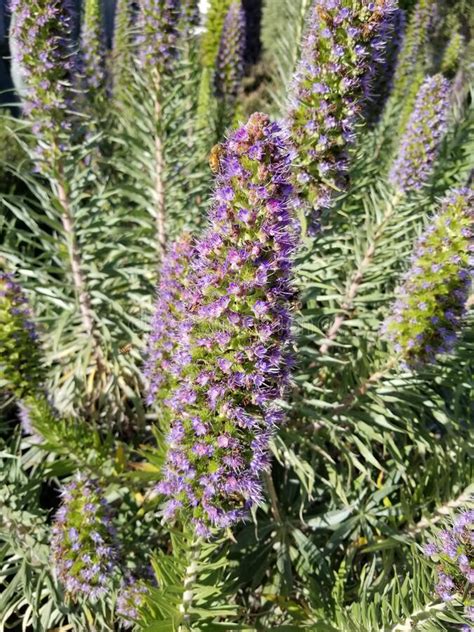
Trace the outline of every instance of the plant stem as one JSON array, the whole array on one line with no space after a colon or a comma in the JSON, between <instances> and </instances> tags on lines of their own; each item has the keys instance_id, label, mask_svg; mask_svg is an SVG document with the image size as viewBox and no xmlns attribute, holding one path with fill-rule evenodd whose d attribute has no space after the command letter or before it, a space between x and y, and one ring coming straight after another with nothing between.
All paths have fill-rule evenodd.
<instances>
[{"instance_id":1,"label":"plant stem","mask_svg":"<svg viewBox=\"0 0 474 632\"><path fill-rule=\"evenodd\" d=\"M325 341L321 346L320 350L323 355L327 353L343 324L347 318L347 312L352 308L353 302L360 288L365 274L375 255L377 244L384 232L386 227L393 215L400 200L401 194L395 194L388 203L383 216L375 231L372 242L368 246L364 256L352 277L340 308L346 312L337 315L327 333Z\"/></svg>"},{"instance_id":2,"label":"plant stem","mask_svg":"<svg viewBox=\"0 0 474 632\"><path fill-rule=\"evenodd\" d=\"M82 269L81 255L74 226L74 219L61 168L58 168L59 176L56 186L56 194L61 207L61 220L67 239L74 288L79 303L79 307L82 321L85 331L92 341L94 357L99 368L103 368L104 360L95 328L94 319L92 313L91 300Z\"/></svg>"},{"instance_id":3,"label":"plant stem","mask_svg":"<svg viewBox=\"0 0 474 632\"><path fill-rule=\"evenodd\" d=\"M178 607L183 616L182 624L178 627L178 632L184 632L190 629L191 619L189 611L192 605L194 595L193 591L193 587L197 579L199 554L200 554L200 541L194 537L192 539L190 549L189 563L186 569L183 581L183 588L184 588L181 605Z\"/></svg>"},{"instance_id":4,"label":"plant stem","mask_svg":"<svg viewBox=\"0 0 474 632\"><path fill-rule=\"evenodd\" d=\"M157 76L155 83L154 121L155 125L154 147L155 155L155 172L154 185L156 237L160 260L163 256L166 242L165 223L165 202L164 171L165 167L164 150L162 140L162 114L161 99L160 80Z\"/></svg>"},{"instance_id":5,"label":"plant stem","mask_svg":"<svg viewBox=\"0 0 474 632\"><path fill-rule=\"evenodd\" d=\"M361 397L367 393L370 388L376 384L385 376L387 372L395 366L398 360L398 357L391 357L382 368L373 373L356 389L346 396L340 405L330 410L330 416L349 410L359 399Z\"/></svg>"},{"instance_id":6,"label":"plant stem","mask_svg":"<svg viewBox=\"0 0 474 632\"><path fill-rule=\"evenodd\" d=\"M275 521L279 525L281 525L283 521L278 498L276 491L271 474L272 473L267 472L263 472L263 477L267 488L271 503L272 511Z\"/></svg>"}]
</instances>

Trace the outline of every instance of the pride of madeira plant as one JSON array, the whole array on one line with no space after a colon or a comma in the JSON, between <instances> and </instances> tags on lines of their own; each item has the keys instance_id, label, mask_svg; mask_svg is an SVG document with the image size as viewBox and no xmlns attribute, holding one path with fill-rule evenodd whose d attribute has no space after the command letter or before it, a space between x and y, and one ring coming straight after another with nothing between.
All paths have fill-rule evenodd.
<instances>
[{"instance_id":1,"label":"pride of madeira plant","mask_svg":"<svg viewBox=\"0 0 474 632\"><path fill-rule=\"evenodd\" d=\"M0 204L0 630L159 631L469 632L473 630L474 392L474 132L472 70L474 16L468 2L432 0L224 0L9 0L3 85L13 85L0 112Z\"/></svg>"}]
</instances>

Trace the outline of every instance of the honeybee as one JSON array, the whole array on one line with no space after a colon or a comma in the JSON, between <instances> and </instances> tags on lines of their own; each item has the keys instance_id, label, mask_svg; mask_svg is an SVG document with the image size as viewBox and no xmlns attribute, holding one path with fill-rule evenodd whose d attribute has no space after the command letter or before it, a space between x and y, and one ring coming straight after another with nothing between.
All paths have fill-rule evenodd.
<instances>
[{"instance_id":1,"label":"honeybee","mask_svg":"<svg viewBox=\"0 0 474 632\"><path fill-rule=\"evenodd\" d=\"M127 343L119 348L119 353L123 355L129 354L133 347L133 344L131 343Z\"/></svg>"},{"instance_id":2,"label":"honeybee","mask_svg":"<svg viewBox=\"0 0 474 632\"><path fill-rule=\"evenodd\" d=\"M218 143L212 147L209 157L209 164L210 168L213 173L217 173L220 168L220 162L224 152L223 144Z\"/></svg>"}]
</instances>

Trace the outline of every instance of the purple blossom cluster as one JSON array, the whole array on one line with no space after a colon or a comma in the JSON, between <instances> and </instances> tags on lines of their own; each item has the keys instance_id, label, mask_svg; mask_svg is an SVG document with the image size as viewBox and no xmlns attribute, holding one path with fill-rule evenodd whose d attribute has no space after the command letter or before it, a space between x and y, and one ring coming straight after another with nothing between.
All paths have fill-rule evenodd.
<instances>
[{"instance_id":1,"label":"purple blossom cluster","mask_svg":"<svg viewBox=\"0 0 474 632\"><path fill-rule=\"evenodd\" d=\"M52 530L51 550L53 564L57 575L68 593L76 597L81 596L94 601L107 593L107 586L116 566L117 552L114 540L114 529L111 522L111 513L98 484L79 473L62 491L62 504L56 515Z\"/></svg>"},{"instance_id":2,"label":"purple blossom cluster","mask_svg":"<svg viewBox=\"0 0 474 632\"><path fill-rule=\"evenodd\" d=\"M471 509L458 514L450 529L440 530L435 540L425 545L424 550L425 554L437 562L438 579L436 587L436 593L445 602L451 601L457 595L464 599L466 617L473 625L462 627L463 632L472 632L474 621L474 510Z\"/></svg>"},{"instance_id":3,"label":"purple blossom cluster","mask_svg":"<svg viewBox=\"0 0 474 632\"><path fill-rule=\"evenodd\" d=\"M144 582L133 577L129 577L123 582L117 599L116 612L119 617L124 628L131 628L138 619L140 607L143 605L145 596L149 593L149 590Z\"/></svg>"},{"instance_id":4,"label":"purple blossom cluster","mask_svg":"<svg viewBox=\"0 0 474 632\"><path fill-rule=\"evenodd\" d=\"M137 44L142 67L145 72L151 73L156 72L160 75L168 71L172 68L177 52L178 27L181 14L181 8L179 0L142 0L140 4L138 26Z\"/></svg>"},{"instance_id":5,"label":"purple blossom cluster","mask_svg":"<svg viewBox=\"0 0 474 632\"><path fill-rule=\"evenodd\" d=\"M22 80L25 86L23 97L23 112L33 121L33 132L42 142L37 144L36 155L39 165L55 159L60 150L59 136L61 131L67 131L71 128L67 110L70 104L69 82L74 60L70 50L71 24L71 13L69 3L62 0L10 0L10 8L12 15L11 40L13 61L19 67Z\"/></svg>"},{"instance_id":6,"label":"purple blossom cluster","mask_svg":"<svg viewBox=\"0 0 474 632\"><path fill-rule=\"evenodd\" d=\"M348 147L354 140L356 123L362 108L364 95L367 90L366 78L372 65L382 61L383 57L387 25L393 11L393 0L382 0L375 3L370 0L316 0L309 11L306 37L294 81L288 114L288 124L295 155L295 180L314 230L322 210L329 207L335 191L341 191L346 187L348 160Z\"/></svg>"},{"instance_id":7,"label":"purple blossom cluster","mask_svg":"<svg viewBox=\"0 0 474 632\"><path fill-rule=\"evenodd\" d=\"M101 4L100 0L85 0L84 11L84 19L81 31L81 71L86 91L91 92L98 91L104 87L106 82L106 45L101 10Z\"/></svg>"},{"instance_id":8,"label":"purple blossom cluster","mask_svg":"<svg viewBox=\"0 0 474 632\"><path fill-rule=\"evenodd\" d=\"M241 88L241 84L244 73L245 31L245 15L240 0L237 0L232 2L225 17L216 62L215 78L214 78L216 94L225 102L229 104L233 104Z\"/></svg>"},{"instance_id":9,"label":"purple blossom cluster","mask_svg":"<svg viewBox=\"0 0 474 632\"><path fill-rule=\"evenodd\" d=\"M257 113L230 136L220 152L216 189L210 213L210 227L186 254L188 271L185 281L172 284L172 289L180 294L177 319L169 331L178 337L170 341L170 364L153 366L153 361L148 364L147 372L151 385L151 398L155 396L170 426L167 440L169 447L162 480L156 490L169 498L163 513L166 519L172 519L179 510L189 511L197 536L208 536L212 527L226 527L243 518L249 508L262 500L260 473L269 467L269 441L274 429L283 419L279 401L288 385L291 362L290 345L291 305L295 295L291 285L292 255L296 241L296 225L291 213L290 156L280 128L263 114ZM154 323L160 333L166 325L169 311L166 297ZM161 371L168 373L168 387L160 392L156 387L156 374ZM173 270L178 258L173 250L167 265ZM156 337L152 333L150 357L155 353Z\"/></svg>"},{"instance_id":10,"label":"purple blossom cluster","mask_svg":"<svg viewBox=\"0 0 474 632\"><path fill-rule=\"evenodd\" d=\"M389 179L393 186L404 193L413 190L420 190L428 181L432 173L442 140L446 132L449 109L450 85L449 81L440 74L426 79L421 86L415 102L413 110L408 121L406 129L400 142L398 153L390 170Z\"/></svg>"},{"instance_id":11,"label":"purple blossom cluster","mask_svg":"<svg viewBox=\"0 0 474 632\"><path fill-rule=\"evenodd\" d=\"M412 256L411 265L398 292L397 300L390 311L391 315L386 321L383 328L385 335L392 343L396 352L401 354L407 364L412 366L435 361L436 355L451 351L457 340L457 333L463 321L474 272L474 190L462 188L453 191L445 198L440 213L433 219L418 241Z\"/></svg>"},{"instance_id":12,"label":"purple blossom cluster","mask_svg":"<svg viewBox=\"0 0 474 632\"><path fill-rule=\"evenodd\" d=\"M27 298L21 287L14 279L12 274L0 271L0 381L19 398L36 392L41 382L41 354L37 330L33 321L32 314Z\"/></svg>"}]
</instances>

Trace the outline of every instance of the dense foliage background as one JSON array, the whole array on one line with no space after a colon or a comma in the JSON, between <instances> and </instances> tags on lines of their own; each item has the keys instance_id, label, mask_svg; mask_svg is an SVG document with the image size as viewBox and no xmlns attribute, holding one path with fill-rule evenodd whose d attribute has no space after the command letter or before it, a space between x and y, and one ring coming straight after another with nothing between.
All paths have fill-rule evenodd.
<instances>
[{"instance_id":1,"label":"dense foliage background","mask_svg":"<svg viewBox=\"0 0 474 632\"><path fill-rule=\"evenodd\" d=\"M3 92L0 137L0 630L226 630L377 632L473 630L473 540L474 302L472 293L474 217L472 183L474 136L472 92L474 14L465 0L405 0L397 6L385 0L267 0L263 3L213 0L201 7L191 0L118 0L115 4L86 0L81 7L57 0L13 0L2 16L0 80ZM244 522L212 524L211 535L197 533L190 516L202 516L175 494L182 511L173 518L163 481L180 436L170 400L183 377L173 366L184 339L178 325L189 317L201 337L220 329L218 312L197 320L186 292L207 282L216 290L244 279L249 284L234 291L255 314L266 298L278 294L280 325L270 333L281 362L268 381L292 380L284 393L271 383L287 418L271 436L271 470L265 468ZM224 352L200 350L184 377L198 381L202 365L213 375L252 342L253 328L240 319ZM277 281L253 282L244 257L232 267L232 239L267 244ZM215 206L238 204L263 219L259 227L228 234ZM278 171L267 192L283 208L271 233L267 224L265 194L253 186ZM238 145L243 134L267 134L252 158ZM228 397L245 408L254 393L248 384ZM457 515L455 553L446 553L447 531ZM248 118L255 111L268 113L285 131L277 135L266 117ZM176 273L171 244L184 234ZM242 496L229 492L225 506L242 508ZM292 222L286 219L290 180L293 185ZM187 270L207 266L212 282ZM150 398L148 381L167 376ZM201 396L199 404L212 419L217 415ZM224 240L213 252L212 229ZM423 552L424 545L438 538L443 544ZM257 448L249 438L244 457Z\"/></svg>"}]
</instances>

